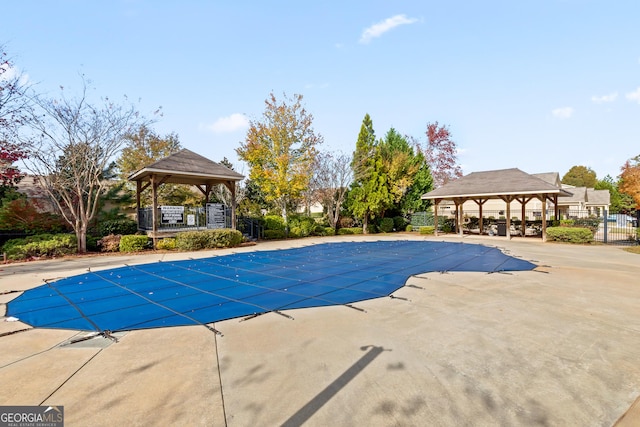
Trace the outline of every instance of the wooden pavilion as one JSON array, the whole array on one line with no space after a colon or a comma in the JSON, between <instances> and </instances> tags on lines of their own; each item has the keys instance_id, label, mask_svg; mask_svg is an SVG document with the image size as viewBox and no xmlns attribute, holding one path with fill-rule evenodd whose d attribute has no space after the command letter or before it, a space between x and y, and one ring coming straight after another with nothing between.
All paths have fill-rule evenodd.
<instances>
[{"instance_id":1,"label":"wooden pavilion","mask_svg":"<svg viewBox=\"0 0 640 427\"><path fill-rule=\"evenodd\" d=\"M547 201L552 202L554 207L554 218L559 219L558 202L558 197L569 197L573 194L565 190L558 184L553 184L537 176L528 174L516 168L478 172L474 172L446 184L441 187L423 195L422 199L434 200L435 233L437 234L438 226L438 206L443 201L452 201L455 205L456 222L459 234L463 235L463 206L465 202L472 201L476 203L479 211L480 233L483 229L483 217L482 212L483 206L489 199L499 199L504 201L506 205L506 237L511 238L511 202L518 201L521 205L523 219L525 215L525 207L528 202L534 199L540 200L542 204L542 240L546 242L546 221ZM525 221L521 222L521 235L525 236Z\"/></svg>"},{"instance_id":2,"label":"wooden pavilion","mask_svg":"<svg viewBox=\"0 0 640 427\"><path fill-rule=\"evenodd\" d=\"M141 192L151 187L152 197L152 228L151 235L155 242L158 235L158 211L157 190L160 185L168 183L194 185L205 197L206 204L208 203L212 189L219 184L225 185L231 191L231 227L236 228L236 189L236 182L243 180L244 176L223 165L210 160L187 149L182 150L143 168L129 176L128 180L136 182L136 191L137 213L141 211Z\"/></svg>"}]
</instances>

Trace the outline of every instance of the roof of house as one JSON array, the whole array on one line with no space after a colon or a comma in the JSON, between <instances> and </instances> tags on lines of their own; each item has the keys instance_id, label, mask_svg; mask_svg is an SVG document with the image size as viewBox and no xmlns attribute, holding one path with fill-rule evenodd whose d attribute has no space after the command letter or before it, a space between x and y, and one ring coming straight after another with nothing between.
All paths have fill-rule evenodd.
<instances>
[{"instance_id":1,"label":"roof of house","mask_svg":"<svg viewBox=\"0 0 640 427\"><path fill-rule=\"evenodd\" d=\"M557 185L552 184L537 176L526 173L516 168L496 170L471 173L448 183L443 186L423 195L422 199L465 198L479 197L484 198L499 198L503 196L533 195L540 194L556 194L561 197L571 196L571 194ZM539 174L548 179L552 179L551 174Z\"/></svg>"},{"instance_id":2,"label":"roof of house","mask_svg":"<svg viewBox=\"0 0 640 427\"><path fill-rule=\"evenodd\" d=\"M541 179L550 184L554 185L558 187L561 187L562 185L559 174L558 172L545 172L547 173L542 173L530 174L533 176Z\"/></svg>"},{"instance_id":3,"label":"roof of house","mask_svg":"<svg viewBox=\"0 0 640 427\"><path fill-rule=\"evenodd\" d=\"M572 195L567 197L563 198L560 204L573 204L581 202L585 202L587 199L587 187L564 186L564 188L571 192Z\"/></svg>"},{"instance_id":4,"label":"roof of house","mask_svg":"<svg viewBox=\"0 0 640 427\"><path fill-rule=\"evenodd\" d=\"M240 181L244 176L221 164L217 163L187 149L182 150L167 157L157 161L130 175L128 179L131 181L148 181L152 175L163 176L165 182L169 183L192 184L201 184L205 182Z\"/></svg>"},{"instance_id":5,"label":"roof of house","mask_svg":"<svg viewBox=\"0 0 640 427\"><path fill-rule=\"evenodd\" d=\"M591 188L587 188L587 205L597 205L599 206L610 205L610 194L609 190L603 189L605 190L596 190Z\"/></svg>"}]
</instances>

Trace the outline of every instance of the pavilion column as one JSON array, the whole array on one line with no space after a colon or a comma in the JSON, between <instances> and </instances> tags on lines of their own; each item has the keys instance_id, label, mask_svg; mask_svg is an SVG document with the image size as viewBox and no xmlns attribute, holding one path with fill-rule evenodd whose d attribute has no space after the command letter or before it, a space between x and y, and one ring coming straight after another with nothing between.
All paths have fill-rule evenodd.
<instances>
[{"instance_id":1,"label":"pavilion column","mask_svg":"<svg viewBox=\"0 0 640 427\"><path fill-rule=\"evenodd\" d=\"M511 230L510 232L511 224L511 201L512 201L511 197L507 197L506 208L506 237L511 240Z\"/></svg>"},{"instance_id":2,"label":"pavilion column","mask_svg":"<svg viewBox=\"0 0 640 427\"><path fill-rule=\"evenodd\" d=\"M458 230L460 237L463 237L463 225L464 221L463 214L463 209L464 201L459 202L459 207L458 226Z\"/></svg>"},{"instance_id":3,"label":"pavilion column","mask_svg":"<svg viewBox=\"0 0 640 427\"><path fill-rule=\"evenodd\" d=\"M438 207L440 200L435 198L434 203L434 236L438 236Z\"/></svg>"},{"instance_id":4,"label":"pavilion column","mask_svg":"<svg viewBox=\"0 0 640 427\"><path fill-rule=\"evenodd\" d=\"M158 183L156 181L156 175L151 175L150 179L152 194L152 234L153 244L154 250L157 246L157 226L158 220L157 207L158 207L157 203L158 199L157 194Z\"/></svg>"},{"instance_id":5,"label":"pavilion column","mask_svg":"<svg viewBox=\"0 0 640 427\"><path fill-rule=\"evenodd\" d=\"M236 229L237 225L236 216L236 186L234 182L230 180L229 185L229 187L231 191L231 227L232 229Z\"/></svg>"},{"instance_id":6,"label":"pavilion column","mask_svg":"<svg viewBox=\"0 0 640 427\"><path fill-rule=\"evenodd\" d=\"M546 243L546 228L547 224L546 217L546 211L547 207L546 202L546 197L547 196L543 195L542 200L542 241Z\"/></svg>"},{"instance_id":7,"label":"pavilion column","mask_svg":"<svg viewBox=\"0 0 640 427\"><path fill-rule=\"evenodd\" d=\"M526 203L523 198L523 200L519 203L521 203L521 236L525 238L526 232L526 222L525 218L526 214Z\"/></svg>"},{"instance_id":8,"label":"pavilion column","mask_svg":"<svg viewBox=\"0 0 640 427\"><path fill-rule=\"evenodd\" d=\"M136 218L138 226L138 229L141 229L140 219L141 201L142 182L140 181L136 181Z\"/></svg>"}]
</instances>

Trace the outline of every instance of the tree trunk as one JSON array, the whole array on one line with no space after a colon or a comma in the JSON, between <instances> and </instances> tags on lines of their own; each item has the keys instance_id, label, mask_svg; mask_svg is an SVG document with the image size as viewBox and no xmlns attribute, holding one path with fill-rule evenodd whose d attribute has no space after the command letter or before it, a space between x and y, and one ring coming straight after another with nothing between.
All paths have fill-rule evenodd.
<instances>
[{"instance_id":1,"label":"tree trunk","mask_svg":"<svg viewBox=\"0 0 640 427\"><path fill-rule=\"evenodd\" d=\"M363 224L363 234L368 234L368 213L364 215Z\"/></svg>"},{"instance_id":2,"label":"tree trunk","mask_svg":"<svg viewBox=\"0 0 640 427\"><path fill-rule=\"evenodd\" d=\"M81 254L87 252L86 239L86 228L85 226L81 226L76 230L77 246L77 252Z\"/></svg>"}]
</instances>

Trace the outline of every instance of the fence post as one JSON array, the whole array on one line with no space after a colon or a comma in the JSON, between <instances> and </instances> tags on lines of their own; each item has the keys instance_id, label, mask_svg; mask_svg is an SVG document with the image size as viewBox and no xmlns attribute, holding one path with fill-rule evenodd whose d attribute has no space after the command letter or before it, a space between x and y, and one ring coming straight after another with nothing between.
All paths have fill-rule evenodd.
<instances>
[{"instance_id":1,"label":"fence post","mask_svg":"<svg viewBox=\"0 0 640 427\"><path fill-rule=\"evenodd\" d=\"M608 213L607 209L605 209L603 210L604 220L604 228L603 230L604 234L603 239L603 243L607 244L608 226Z\"/></svg>"}]
</instances>

